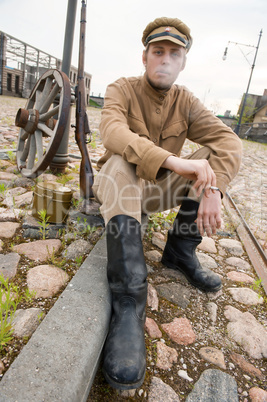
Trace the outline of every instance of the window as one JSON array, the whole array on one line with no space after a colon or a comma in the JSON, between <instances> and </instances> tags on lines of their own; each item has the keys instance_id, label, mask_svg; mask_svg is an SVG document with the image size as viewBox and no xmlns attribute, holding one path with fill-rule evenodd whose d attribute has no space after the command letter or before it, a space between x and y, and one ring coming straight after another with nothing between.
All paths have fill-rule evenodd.
<instances>
[{"instance_id":1,"label":"window","mask_svg":"<svg viewBox=\"0 0 267 402\"><path fill-rule=\"evenodd\" d=\"M9 73L7 75L7 90L11 92L12 90L12 75L13 74Z\"/></svg>"}]
</instances>

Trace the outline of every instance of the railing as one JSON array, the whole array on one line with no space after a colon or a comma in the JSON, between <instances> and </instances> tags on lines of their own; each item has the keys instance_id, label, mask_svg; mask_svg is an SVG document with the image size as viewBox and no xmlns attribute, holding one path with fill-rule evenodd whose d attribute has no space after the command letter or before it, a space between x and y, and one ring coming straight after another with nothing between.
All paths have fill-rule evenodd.
<instances>
[{"instance_id":1,"label":"railing","mask_svg":"<svg viewBox=\"0 0 267 402\"><path fill-rule=\"evenodd\" d=\"M239 133L239 137L243 139L253 140L254 141L262 143L267 143L267 122L265 123L246 123L241 125Z\"/></svg>"}]
</instances>

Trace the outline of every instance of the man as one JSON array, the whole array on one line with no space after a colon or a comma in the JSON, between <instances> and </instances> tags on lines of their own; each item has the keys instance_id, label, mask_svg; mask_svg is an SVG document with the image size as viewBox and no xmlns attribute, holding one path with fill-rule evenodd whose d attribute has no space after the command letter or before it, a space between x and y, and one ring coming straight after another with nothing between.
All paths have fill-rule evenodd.
<instances>
[{"instance_id":1,"label":"man","mask_svg":"<svg viewBox=\"0 0 267 402\"><path fill-rule=\"evenodd\" d=\"M238 171L241 157L241 142L235 134L210 112L185 87L173 85L180 72L185 68L186 54L193 43L189 28L178 19L158 18L146 27L142 40L144 45L143 60L146 70L143 77L121 78L107 88L100 126L103 143L107 150L99 162L101 169L96 177L93 190L101 205L101 211L106 223L107 253L108 259L107 274L112 297L112 317L108 336L105 344L103 370L106 379L114 388L127 389L140 387L145 377L145 352L144 327L147 292L147 274L141 239L141 214L162 211L180 205L180 210L169 233L162 259L164 265L182 272L193 285L204 291L215 292L221 288L221 281L218 275L200 265L194 251L205 233L210 237L221 224L221 199L228 184ZM180 158L181 149L186 138L204 146L187 158Z\"/></svg>"}]
</instances>

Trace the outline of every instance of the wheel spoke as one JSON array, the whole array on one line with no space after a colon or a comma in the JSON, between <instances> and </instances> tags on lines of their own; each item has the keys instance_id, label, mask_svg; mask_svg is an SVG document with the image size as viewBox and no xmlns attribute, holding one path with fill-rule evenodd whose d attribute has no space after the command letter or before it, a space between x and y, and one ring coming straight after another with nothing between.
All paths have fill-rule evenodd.
<instances>
[{"instance_id":1,"label":"wheel spoke","mask_svg":"<svg viewBox=\"0 0 267 402\"><path fill-rule=\"evenodd\" d=\"M59 91L60 87L59 87L58 83L56 83L48 96L44 101L44 103L40 106L39 111L40 114L47 112L47 111L54 100Z\"/></svg>"},{"instance_id":2,"label":"wheel spoke","mask_svg":"<svg viewBox=\"0 0 267 402\"><path fill-rule=\"evenodd\" d=\"M37 128L47 135L47 136L51 137L55 135L54 134L53 130L52 130L48 127L44 124L46 123L41 123L39 122L37 126Z\"/></svg>"},{"instance_id":3,"label":"wheel spoke","mask_svg":"<svg viewBox=\"0 0 267 402\"><path fill-rule=\"evenodd\" d=\"M24 141L28 138L29 134L30 133L28 133L24 130L22 129L20 130L23 130L23 131L20 136L20 139Z\"/></svg>"},{"instance_id":4,"label":"wheel spoke","mask_svg":"<svg viewBox=\"0 0 267 402\"><path fill-rule=\"evenodd\" d=\"M39 118L39 122L40 120L45 122L46 121L53 116L57 114L58 114L59 110L59 105L50 110L46 113L40 115Z\"/></svg>"},{"instance_id":5,"label":"wheel spoke","mask_svg":"<svg viewBox=\"0 0 267 402\"><path fill-rule=\"evenodd\" d=\"M36 130L35 134L35 138L37 150L37 158L39 162L43 156L43 146L42 137L43 139L42 132L40 130Z\"/></svg>"},{"instance_id":6,"label":"wheel spoke","mask_svg":"<svg viewBox=\"0 0 267 402\"><path fill-rule=\"evenodd\" d=\"M42 97L42 92L40 90L36 90L35 105L35 109L36 107L37 111L41 103Z\"/></svg>"},{"instance_id":7,"label":"wheel spoke","mask_svg":"<svg viewBox=\"0 0 267 402\"><path fill-rule=\"evenodd\" d=\"M30 137L30 146L29 155L27 163L27 167L28 169L32 169L34 165L36 152L36 144L35 137L36 136L32 135Z\"/></svg>"},{"instance_id":8,"label":"wheel spoke","mask_svg":"<svg viewBox=\"0 0 267 402\"><path fill-rule=\"evenodd\" d=\"M42 95L40 99L40 104L38 104L38 108L36 107L39 111L39 108L41 105L43 101L45 101L49 94L52 88L53 82L53 78L49 77L46 80L42 93Z\"/></svg>"},{"instance_id":9,"label":"wheel spoke","mask_svg":"<svg viewBox=\"0 0 267 402\"><path fill-rule=\"evenodd\" d=\"M30 135L27 139L26 143L22 152L20 160L22 163L26 162L27 157L28 157L30 146Z\"/></svg>"}]
</instances>

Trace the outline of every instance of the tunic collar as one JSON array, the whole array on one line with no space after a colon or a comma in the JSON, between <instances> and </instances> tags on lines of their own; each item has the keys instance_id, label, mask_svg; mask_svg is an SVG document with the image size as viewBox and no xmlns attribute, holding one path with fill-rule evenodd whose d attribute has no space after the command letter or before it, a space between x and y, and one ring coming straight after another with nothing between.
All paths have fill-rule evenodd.
<instances>
[{"instance_id":1,"label":"tunic collar","mask_svg":"<svg viewBox=\"0 0 267 402\"><path fill-rule=\"evenodd\" d=\"M160 92L153 88L149 83L147 79L147 73L146 73L141 77L142 87L144 91L149 97L152 100L158 103L162 103L173 91L173 86L168 90L165 92Z\"/></svg>"}]
</instances>

